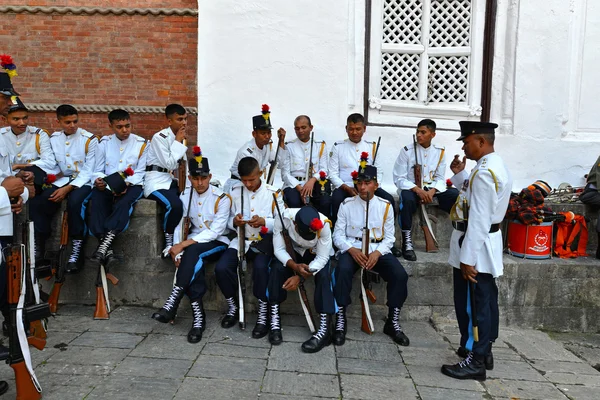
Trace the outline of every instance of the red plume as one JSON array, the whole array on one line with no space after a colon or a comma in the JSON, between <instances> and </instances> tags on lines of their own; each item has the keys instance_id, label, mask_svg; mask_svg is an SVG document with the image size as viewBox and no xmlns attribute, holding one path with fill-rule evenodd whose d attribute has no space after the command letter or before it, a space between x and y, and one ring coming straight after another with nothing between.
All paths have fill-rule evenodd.
<instances>
[{"instance_id":1,"label":"red plume","mask_svg":"<svg viewBox=\"0 0 600 400\"><path fill-rule=\"evenodd\" d=\"M262 104L262 113L266 113L270 112L270 109L268 105L266 104Z\"/></svg>"},{"instance_id":2,"label":"red plume","mask_svg":"<svg viewBox=\"0 0 600 400\"><path fill-rule=\"evenodd\" d=\"M318 218L314 218L311 222L309 226L311 231L318 231L322 229L324 225L322 221Z\"/></svg>"},{"instance_id":3,"label":"red plume","mask_svg":"<svg viewBox=\"0 0 600 400\"><path fill-rule=\"evenodd\" d=\"M262 234L266 234L270 231L269 230L266 226L262 226L260 230L260 233Z\"/></svg>"},{"instance_id":4,"label":"red plume","mask_svg":"<svg viewBox=\"0 0 600 400\"><path fill-rule=\"evenodd\" d=\"M453 184L451 180L449 179L447 179L446 182L447 187L451 187Z\"/></svg>"},{"instance_id":5,"label":"red plume","mask_svg":"<svg viewBox=\"0 0 600 400\"><path fill-rule=\"evenodd\" d=\"M368 159L369 155L368 152L362 152L361 155L360 159L361 158L362 159L366 159L364 160Z\"/></svg>"},{"instance_id":6,"label":"red plume","mask_svg":"<svg viewBox=\"0 0 600 400\"><path fill-rule=\"evenodd\" d=\"M200 146L197 146L197 145L193 147L193 153L196 157L197 156L201 154L201 150Z\"/></svg>"},{"instance_id":7,"label":"red plume","mask_svg":"<svg viewBox=\"0 0 600 400\"><path fill-rule=\"evenodd\" d=\"M327 173L324 171L320 171L319 174L321 180L323 180L327 177Z\"/></svg>"},{"instance_id":8,"label":"red plume","mask_svg":"<svg viewBox=\"0 0 600 400\"><path fill-rule=\"evenodd\" d=\"M6 54L2 54L1 56L0 54L0 62L2 65L6 65L13 64L13 60L11 56Z\"/></svg>"},{"instance_id":9,"label":"red plume","mask_svg":"<svg viewBox=\"0 0 600 400\"><path fill-rule=\"evenodd\" d=\"M48 174L45 179L45 183L47 184L51 184L55 182L57 179L56 175L52 174Z\"/></svg>"},{"instance_id":10,"label":"red plume","mask_svg":"<svg viewBox=\"0 0 600 400\"><path fill-rule=\"evenodd\" d=\"M126 176L130 176L134 175L134 170L130 167L128 167L124 172L124 173Z\"/></svg>"},{"instance_id":11,"label":"red plume","mask_svg":"<svg viewBox=\"0 0 600 400\"><path fill-rule=\"evenodd\" d=\"M353 171L351 174L351 176L353 179L357 179L358 175L358 172L357 171Z\"/></svg>"}]
</instances>

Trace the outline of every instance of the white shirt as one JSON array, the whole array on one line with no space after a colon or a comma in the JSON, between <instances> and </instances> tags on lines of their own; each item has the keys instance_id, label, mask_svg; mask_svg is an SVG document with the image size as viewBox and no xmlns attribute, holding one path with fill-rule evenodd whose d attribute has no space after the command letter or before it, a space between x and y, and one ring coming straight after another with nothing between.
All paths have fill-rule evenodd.
<instances>
[{"instance_id":1,"label":"white shirt","mask_svg":"<svg viewBox=\"0 0 600 400\"><path fill-rule=\"evenodd\" d=\"M0 133L3 137L12 159L12 164L30 164L38 166L48 174L58 174L60 171L56 162L50 143L49 133L42 129L32 126L28 126L23 134L15 135L9 127L0 128Z\"/></svg>"},{"instance_id":2,"label":"white shirt","mask_svg":"<svg viewBox=\"0 0 600 400\"><path fill-rule=\"evenodd\" d=\"M54 185L61 187L69 183L74 186L79 187L93 184L92 179L95 166L95 155L98 144L98 139L91 133L79 127L74 134L66 136L63 131L58 131L53 133L50 138L50 143L60 170L64 176L56 181Z\"/></svg>"},{"instance_id":3,"label":"white shirt","mask_svg":"<svg viewBox=\"0 0 600 400\"><path fill-rule=\"evenodd\" d=\"M449 263L456 268L460 268L460 262L475 267L478 272L491 274L495 277L501 276L503 272L502 256L503 252L503 244L501 231L489 233L492 224L501 223L504 218L509 202L512 185L512 178L499 155L495 152L482 157L469 175L464 170L450 178L454 185L461 190L456 202L451 212L451 220L464 220L463 201L466 199L469 208L468 213L468 227L461 248L458 242L463 233L457 230L453 231L450 242L450 250Z\"/></svg>"},{"instance_id":4,"label":"white shirt","mask_svg":"<svg viewBox=\"0 0 600 400\"><path fill-rule=\"evenodd\" d=\"M230 242L226 235L228 233L227 226L229 220L231 205L231 197L212 185L203 193L199 194L192 188L188 188L179 196L183 204L183 216L189 215L191 222L191 228L187 238L199 243L205 243L217 240L227 244ZM176 243L183 242L183 218L175 230ZM192 196L190 203L190 192Z\"/></svg>"},{"instance_id":5,"label":"white shirt","mask_svg":"<svg viewBox=\"0 0 600 400\"><path fill-rule=\"evenodd\" d=\"M366 210L366 203L358 195L346 199L341 205L338 212L338 218L335 225L333 236L333 241L336 247L343 253L354 247L360 249L362 248L362 230L365 226ZM376 196L373 196L369 203L369 226L371 243L369 245L369 253L377 250L383 255L390 253L395 240L394 214L390 203L386 200ZM382 240L378 243L373 243L374 240Z\"/></svg>"},{"instance_id":6,"label":"white shirt","mask_svg":"<svg viewBox=\"0 0 600 400\"><path fill-rule=\"evenodd\" d=\"M283 188L294 188L298 185L303 186L305 182L306 172L309 166L309 159L311 151L311 145L310 140L305 143L296 138L296 139L286 143L281 167L282 173L282 179L284 183ZM319 179L320 170L328 173L328 157L325 141L313 141L312 156L313 169L309 175L309 179L312 177ZM297 179L301 178L302 182Z\"/></svg>"},{"instance_id":7,"label":"white shirt","mask_svg":"<svg viewBox=\"0 0 600 400\"><path fill-rule=\"evenodd\" d=\"M12 213L10 200L8 193L4 187L0 186L0 232L0 236L13 236L13 213ZM4 142L4 138L0 134L0 185L6 177L13 176L14 173L11 169L10 154L7 147ZM21 195L24 204L28 199L28 190L25 186L24 192Z\"/></svg>"},{"instance_id":8,"label":"white shirt","mask_svg":"<svg viewBox=\"0 0 600 400\"><path fill-rule=\"evenodd\" d=\"M329 170L331 183L337 188L345 184L353 188L354 184L351 175L353 171L358 171L359 167L361 152L367 152L369 156L367 162L368 165L372 165L373 156L376 150L376 143L372 141L362 140L358 143L355 143L346 138L345 140L336 142L332 148L329 158ZM375 165L378 169L378 182L382 182L383 174L383 170L380 165L380 157L376 157Z\"/></svg>"},{"instance_id":9,"label":"white shirt","mask_svg":"<svg viewBox=\"0 0 600 400\"><path fill-rule=\"evenodd\" d=\"M274 218L277 213L275 203L273 198L273 194L277 194L277 203L282 211L284 210L284 205L280 191L263 181L260 187L255 192L251 192L241 184L236 185L231 189L232 207L228 223L228 227L232 230L237 232L237 227L234 227L233 222L234 217L238 214L242 214L244 220L249 220L252 216L256 215L265 219L265 226L268 228L269 232L273 232L274 224ZM261 228L254 228L246 224L245 229L246 240L245 241L245 251L247 251L252 241L258 240ZM231 241L230 248L238 249L238 236ZM243 190L244 200L244 210L241 209L241 194Z\"/></svg>"},{"instance_id":10,"label":"white shirt","mask_svg":"<svg viewBox=\"0 0 600 400\"><path fill-rule=\"evenodd\" d=\"M185 157L187 146L175 140L176 136L169 127L160 131L154 135L149 145L148 153L146 162L147 166L155 165L166 169L170 171L176 170L179 166L179 160ZM147 197L157 190L169 189L173 179L172 172L147 171L145 175L144 184L144 196Z\"/></svg>"},{"instance_id":11,"label":"white shirt","mask_svg":"<svg viewBox=\"0 0 600 400\"><path fill-rule=\"evenodd\" d=\"M421 178L423 187L434 188L439 192L444 192L447 187L445 180L446 164L444 147L438 146L432 144L427 149L417 144L418 163L421 164ZM393 171L393 179L394 183L399 190L410 190L416 186L414 174L415 157L414 144L411 143L403 148L400 152L396 160Z\"/></svg>"},{"instance_id":12,"label":"white shirt","mask_svg":"<svg viewBox=\"0 0 600 400\"><path fill-rule=\"evenodd\" d=\"M257 146L254 138L253 138L242 146L238 151L235 159L230 170L231 174L239 179L238 168L239 161L243 158L248 157L253 157L258 161L261 172L265 178L269 168L269 162L275 158L276 149L272 149L274 144L270 143L261 149ZM228 193L231 191L232 187L236 185L237 180L230 178L228 178L224 186L224 191ZM278 157L281 161L282 156L280 153Z\"/></svg>"},{"instance_id":13,"label":"white shirt","mask_svg":"<svg viewBox=\"0 0 600 400\"><path fill-rule=\"evenodd\" d=\"M319 213L319 217L324 225L324 226L313 240L305 240L299 235L295 228L294 221L299 208L282 210L282 215L285 227L291 239L292 246L297 253L303 256L307 250L315 254L315 258L309 263L309 268L313 275L319 272L327 263L332 252L332 235L330 226L330 222L325 215ZM290 259L292 259L286 248L282 232L282 227L278 215L276 215L274 230L273 244L275 257L285 266Z\"/></svg>"},{"instance_id":14,"label":"white shirt","mask_svg":"<svg viewBox=\"0 0 600 400\"><path fill-rule=\"evenodd\" d=\"M116 172L123 172L130 166L134 171L134 175L126 177L125 181L132 185L143 185L146 163L147 151L145 139L132 133L127 139L122 141L114 134L102 137L96 151L96 165L93 179L103 178Z\"/></svg>"}]
</instances>

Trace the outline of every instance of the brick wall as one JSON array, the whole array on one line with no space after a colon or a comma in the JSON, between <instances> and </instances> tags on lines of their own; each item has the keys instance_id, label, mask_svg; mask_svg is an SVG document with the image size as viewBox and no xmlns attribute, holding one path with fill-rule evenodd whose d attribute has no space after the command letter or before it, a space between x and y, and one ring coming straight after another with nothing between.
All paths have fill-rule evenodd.
<instances>
[{"instance_id":1,"label":"brick wall","mask_svg":"<svg viewBox=\"0 0 600 400\"><path fill-rule=\"evenodd\" d=\"M13 81L25 104L45 105L67 103L75 105L148 106L164 108L169 103L179 103L187 107L197 107L197 17L193 15L121 15L96 13L92 15L54 12L50 13L48 8L36 13L2 11L2 7L9 5L2 2L0 6L0 17L3 22L0 27L0 52L12 55L18 68L19 75ZM27 2L27 6L78 7L122 7L197 9L197 1L98 1L47 0ZM164 114L131 113L135 132L147 136L165 127ZM85 112L80 114L81 126L95 133L104 134L108 132L106 113ZM53 112L34 112L31 116L31 124L51 130L57 128ZM192 116L190 131L195 133L191 142L195 142L196 118Z\"/></svg>"}]
</instances>

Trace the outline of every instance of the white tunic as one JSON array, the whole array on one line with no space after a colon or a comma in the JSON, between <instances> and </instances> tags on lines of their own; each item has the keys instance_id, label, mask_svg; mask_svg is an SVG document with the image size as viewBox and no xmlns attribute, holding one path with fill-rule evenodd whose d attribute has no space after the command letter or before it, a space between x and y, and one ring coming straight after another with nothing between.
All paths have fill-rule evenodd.
<instances>
[{"instance_id":1,"label":"white tunic","mask_svg":"<svg viewBox=\"0 0 600 400\"><path fill-rule=\"evenodd\" d=\"M249 220L252 216L256 215L265 219L265 226L268 228L269 232L273 232L274 224L274 218L277 214L275 203L273 198L273 194L277 194L277 203L282 211L284 210L284 205L280 191L272 186L262 182L260 187L255 192L251 192L240 184L231 189L232 208L228 223L228 227L237 233L237 227L234 227L233 222L234 217L238 214L242 214L244 220ZM246 240L245 243L245 251L247 251L252 241L258 240L261 228L254 228L246 224L245 229ZM231 241L230 248L238 249L238 236ZM242 190L244 197L244 210L241 209L241 196Z\"/></svg>"},{"instance_id":2,"label":"white tunic","mask_svg":"<svg viewBox=\"0 0 600 400\"><path fill-rule=\"evenodd\" d=\"M230 242L226 235L228 233L227 226L229 220L231 205L231 197L212 185L203 193L199 194L192 188L187 188L180 196L183 206L183 216L189 215L191 222L191 228L187 238L199 243L206 243L214 240L218 240L226 244ZM183 218L174 231L177 244L183 241ZM190 203L190 192L192 196ZM190 205L188 213L188 203Z\"/></svg>"},{"instance_id":3,"label":"white tunic","mask_svg":"<svg viewBox=\"0 0 600 400\"><path fill-rule=\"evenodd\" d=\"M491 153L478 160L477 164L469 175L464 170L450 178L455 186L461 189L456 203L451 212L451 219L456 220L463 220L463 200L466 199L469 208L468 213L468 228L461 248L458 242L463 233L455 229L451 235L449 263L456 268L460 268L460 263L474 266L478 272L491 274L495 277L501 276L503 272L502 256L503 252L503 244L501 231L489 233L492 224L501 223L508 207L512 185L512 178L503 161L497 153Z\"/></svg>"},{"instance_id":4,"label":"white tunic","mask_svg":"<svg viewBox=\"0 0 600 400\"><path fill-rule=\"evenodd\" d=\"M309 263L309 268L313 275L320 271L327 263L332 253L332 235L330 226L330 222L325 215L319 213L319 217L324 224L323 228L315 238L311 240L305 240L298 234L295 228L294 221L299 208L282 210L282 215L285 227L290 237L292 245L295 251L302 256L303 256L307 250L315 254L315 258ZM291 257L286 248L282 232L282 227L278 215L276 215L273 241L274 253L278 260L285 266Z\"/></svg>"},{"instance_id":5,"label":"white tunic","mask_svg":"<svg viewBox=\"0 0 600 400\"><path fill-rule=\"evenodd\" d=\"M9 153L11 154L12 164L31 164L37 166L49 174L58 174L60 171L56 162L50 143L49 133L43 129L32 126L28 126L23 134L15 135L9 127L0 128L0 133L3 137Z\"/></svg>"},{"instance_id":6,"label":"white tunic","mask_svg":"<svg viewBox=\"0 0 600 400\"><path fill-rule=\"evenodd\" d=\"M417 149L418 161L421 165L421 167L423 187L434 188L439 192L444 192L447 187L445 180L446 163L444 147L438 146L432 144L426 149L417 143ZM414 167L415 163L415 157L414 144L410 144L401 150L396 160L393 171L393 179L394 183L399 190L410 190L415 187Z\"/></svg>"},{"instance_id":7,"label":"white tunic","mask_svg":"<svg viewBox=\"0 0 600 400\"><path fill-rule=\"evenodd\" d=\"M340 206L337 219L334 230L333 239L335 246L343 253L353 247L360 249L362 248L362 230L365 226L366 210L366 203L358 195L346 199ZM390 203L386 200L376 196L373 196L369 203L369 226L371 242L368 249L370 253L377 250L383 255L390 253L395 240L394 214ZM382 240L378 243L373 241Z\"/></svg>"},{"instance_id":8,"label":"white tunic","mask_svg":"<svg viewBox=\"0 0 600 400\"><path fill-rule=\"evenodd\" d=\"M63 131L58 131L53 133L50 138L50 143L60 170L64 176L56 181L54 185L61 187L69 183L74 186L79 187L93 184L92 179L95 166L95 156L98 140L93 134L79 127L73 135L65 135Z\"/></svg>"},{"instance_id":9,"label":"white tunic","mask_svg":"<svg viewBox=\"0 0 600 400\"><path fill-rule=\"evenodd\" d=\"M13 236L13 215L11 208L10 198L8 197L8 193L4 187L0 186L0 232L0 236ZM8 149L4 142L4 138L0 135L0 185L1 185L5 178L14 175L14 173L11 169L11 158L9 154ZM28 200L28 189L25 187L24 191L21 197L24 203Z\"/></svg>"},{"instance_id":10,"label":"white tunic","mask_svg":"<svg viewBox=\"0 0 600 400\"><path fill-rule=\"evenodd\" d=\"M178 169L180 159L184 158L188 147L175 140L176 136L169 127L158 132L153 136L152 141L148 144L147 166L153 165L164 168L170 171ZM160 190L169 189L173 179L172 172L147 171L144 180L144 196L147 197L155 191Z\"/></svg>"},{"instance_id":11,"label":"white tunic","mask_svg":"<svg viewBox=\"0 0 600 400\"><path fill-rule=\"evenodd\" d=\"M127 139L122 141L114 134L102 137L98 146L96 153L96 165L93 179L103 178L116 172L123 172L130 166L134 171L134 175L126 177L125 181L132 185L143 185L146 163L147 151L145 139L132 133Z\"/></svg>"},{"instance_id":12,"label":"white tunic","mask_svg":"<svg viewBox=\"0 0 600 400\"><path fill-rule=\"evenodd\" d=\"M368 165L372 165L374 154L376 150L376 143L372 141L362 140L358 143L355 143L346 138L345 140L336 142L332 148L329 158L329 170L331 183L337 188L345 184L353 187L353 180L351 176L353 171L358 171L359 167L361 152L367 152L369 156L367 162ZM378 169L378 182L382 182L383 174L383 170L380 165L381 161L380 157L376 157L375 165Z\"/></svg>"},{"instance_id":13,"label":"white tunic","mask_svg":"<svg viewBox=\"0 0 600 400\"><path fill-rule=\"evenodd\" d=\"M310 140L305 143L296 138L296 139L286 143L281 169L282 177L284 184L283 188L294 188L298 185L303 186L305 182L306 172L309 166L309 160L311 149L311 145ZM315 141L313 143L312 156L313 170L309 176L319 179L320 170L328 173L328 158L326 144L324 141ZM297 180L301 177L302 181Z\"/></svg>"}]
</instances>

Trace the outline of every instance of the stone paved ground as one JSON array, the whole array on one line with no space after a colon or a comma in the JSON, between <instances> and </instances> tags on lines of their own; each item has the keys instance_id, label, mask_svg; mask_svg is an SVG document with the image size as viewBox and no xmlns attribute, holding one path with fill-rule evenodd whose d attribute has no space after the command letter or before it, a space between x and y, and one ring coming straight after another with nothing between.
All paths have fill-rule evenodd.
<instances>
[{"instance_id":1,"label":"stone paved ground","mask_svg":"<svg viewBox=\"0 0 600 400\"><path fill-rule=\"evenodd\" d=\"M199 345L188 344L185 337L191 324L189 314L181 316L174 326L157 323L150 319L151 309L134 307L120 307L114 310L109 321L92 321L93 307L63 306L56 318L51 319L48 344L44 351L32 350L36 373L44 389L44 399L145 399L257 399L266 400L309 399L572 399L600 399L600 373L593 366L600 369L600 335L556 334L513 328L504 328L494 350L496 367L485 382L451 380L439 372L440 364L459 361L454 354L458 339L456 326L447 321L427 322L404 322L404 327L411 340L411 346L407 348L397 346L381 333L384 321L376 321L376 335L369 336L359 331L359 320L351 320L346 345L339 347L329 346L318 354L308 355L300 352L300 343L310 335L301 317L284 315L284 344L272 347L266 339L250 339L251 323L245 333L235 327L229 330L220 329L218 313L208 313L208 329ZM15 398L13 372L6 366L0 369L0 379L9 380L10 391L5 398Z\"/></svg>"}]
</instances>

